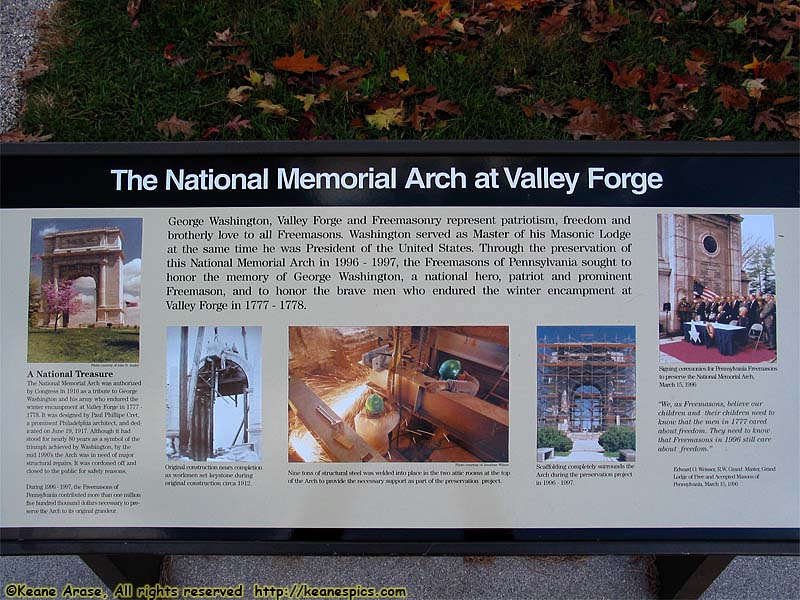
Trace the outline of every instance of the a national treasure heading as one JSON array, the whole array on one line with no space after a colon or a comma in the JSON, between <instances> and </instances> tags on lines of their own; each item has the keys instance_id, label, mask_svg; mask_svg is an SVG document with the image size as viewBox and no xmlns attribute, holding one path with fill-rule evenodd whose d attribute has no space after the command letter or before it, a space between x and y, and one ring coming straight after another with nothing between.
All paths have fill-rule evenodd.
<instances>
[{"instance_id":1,"label":"a national treasure heading","mask_svg":"<svg viewBox=\"0 0 800 600\"><path fill-rule=\"evenodd\" d=\"M584 171L568 172L553 170L545 165L531 168L513 167L494 168L469 175L453 167L443 171L426 171L412 166L406 174L400 175L395 167L385 170L377 170L373 167L358 172L326 172L304 171L299 168L278 168L271 171L267 168L253 172L218 172L211 168L198 171L179 169L168 169L160 176L153 173L137 173L130 169L111 169L116 191L183 191L276 190L414 190L491 189L556 190L570 196L581 186L590 190L598 189L627 191L635 195L642 195L663 186L663 178L660 172L617 172L607 170L603 167L589 167Z\"/></svg>"}]
</instances>

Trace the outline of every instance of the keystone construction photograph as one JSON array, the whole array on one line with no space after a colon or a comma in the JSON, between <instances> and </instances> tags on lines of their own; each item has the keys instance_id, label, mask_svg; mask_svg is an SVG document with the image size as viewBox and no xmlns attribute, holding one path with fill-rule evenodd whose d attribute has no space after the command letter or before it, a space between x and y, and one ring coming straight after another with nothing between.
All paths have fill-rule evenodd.
<instances>
[{"instance_id":1,"label":"keystone construction photograph","mask_svg":"<svg viewBox=\"0 0 800 600\"><path fill-rule=\"evenodd\" d=\"M204 326L167 328L166 382L166 458L172 461L192 461L257 462L261 460L262 418L261 403L261 327Z\"/></svg>"}]
</instances>

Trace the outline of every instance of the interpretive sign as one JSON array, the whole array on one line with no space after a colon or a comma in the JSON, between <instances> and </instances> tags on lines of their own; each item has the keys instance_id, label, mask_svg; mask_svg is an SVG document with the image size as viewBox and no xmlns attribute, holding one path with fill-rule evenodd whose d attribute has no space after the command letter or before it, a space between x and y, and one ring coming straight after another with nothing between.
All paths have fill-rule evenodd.
<instances>
[{"instance_id":1,"label":"interpretive sign","mask_svg":"<svg viewBox=\"0 0 800 600\"><path fill-rule=\"evenodd\" d=\"M121 144L2 146L2 365L0 399L2 438L2 530L4 551L131 551L204 551L243 551L361 551L366 540L373 552L474 548L527 553L545 541L584 552L588 541L634 550L796 552L800 523L799 420L800 298L800 198L797 147L783 144L562 144L500 143Z\"/></svg>"}]
</instances>

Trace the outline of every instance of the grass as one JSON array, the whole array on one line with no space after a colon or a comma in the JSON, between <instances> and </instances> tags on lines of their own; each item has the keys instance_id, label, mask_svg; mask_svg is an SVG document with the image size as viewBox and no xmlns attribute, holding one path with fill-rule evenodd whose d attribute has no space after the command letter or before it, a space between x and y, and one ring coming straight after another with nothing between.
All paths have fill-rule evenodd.
<instances>
[{"instance_id":1,"label":"grass","mask_svg":"<svg viewBox=\"0 0 800 600\"><path fill-rule=\"evenodd\" d=\"M797 100L796 34L787 42L768 38L764 32L781 23L782 14L758 13L765 23L755 26L754 16L763 9L750 0L744 8L702 0L688 10L669 8L669 23L653 22L650 4L633 2L611 4L598 0L600 10L624 15L631 22L595 44L583 41L580 34L591 27L579 1L563 28L554 37L542 37L538 24L556 9L554 2L534 3L520 11L495 11L479 35L452 31L453 20L462 23L483 4L453 0L451 13L439 22L426 1L396 0L370 4L365 0L248 0L144 1L137 28L132 28L124 0L68 0L57 16L42 53L50 69L30 84L23 131L53 134L53 141L138 141L166 139L155 124L174 115L195 123L192 134L176 139L199 139L208 128L219 127L212 139L372 138L533 139L573 139L565 128L577 111L549 119L537 114L527 117L523 108L541 100L557 105L585 97L607 106L613 115L636 117L646 125L655 117L671 112L676 114L668 129L621 134L628 139L659 138L690 140L728 136L741 140L793 139L787 123L800 107ZM273 60L299 49L318 56L324 65L372 66L372 70L351 91L330 91L330 99L305 111L297 95L320 93L332 79L324 74L295 75L273 69ZM689 104L687 115L665 104L652 106L646 87L655 83L658 69L686 76L686 61L697 47L711 54L702 86L681 100ZM783 81L766 80L764 96L743 109L723 108L715 89L724 84L742 90L742 82L754 74L741 68L755 55L778 62L782 53L796 70ZM435 94L460 106L462 115L437 114L421 132L406 122L379 131L364 119L390 100L408 116L413 105ZM247 66L238 66L199 81L199 71L218 71L230 63L225 57L246 48L251 52L252 69L277 75L275 86L253 90L250 100L240 105L226 101L227 90L246 84ZM411 40L422 24L399 13L400 9L417 9L419 20L448 29L445 45L426 48L430 40ZM645 68L645 77L634 90L615 86L605 61ZM777 130L753 129L756 114L771 107L782 123ZM222 49L209 46L216 33L231 28L244 46ZM264 114L254 103L265 98L290 110L285 117ZM420 89L434 85L437 91L398 100L397 94L412 85ZM751 18L749 30L739 35L727 24L742 14ZM163 52L169 43L188 63L171 67ZM412 80L404 85L390 76L390 70L405 64ZM251 127L237 131L221 127L239 114ZM517 87L520 91L504 98L495 95L495 86ZM772 99L795 96L772 108Z\"/></svg>"},{"instance_id":2,"label":"grass","mask_svg":"<svg viewBox=\"0 0 800 600\"><path fill-rule=\"evenodd\" d=\"M619 451L604 451L602 456L618 459L620 455Z\"/></svg>"},{"instance_id":3,"label":"grass","mask_svg":"<svg viewBox=\"0 0 800 600\"><path fill-rule=\"evenodd\" d=\"M33 363L139 363L139 328L71 328L53 331L53 329L28 329L28 362Z\"/></svg>"}]
</instances>

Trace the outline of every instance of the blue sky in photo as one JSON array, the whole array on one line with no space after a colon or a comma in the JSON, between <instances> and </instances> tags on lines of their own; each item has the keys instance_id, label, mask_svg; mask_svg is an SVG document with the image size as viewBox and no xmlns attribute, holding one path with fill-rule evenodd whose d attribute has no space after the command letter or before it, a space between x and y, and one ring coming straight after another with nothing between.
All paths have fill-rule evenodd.
<instances>
[{"instance_id":1,"label":"blue sky in photo","mask_svg":"<svg viewBox=\"0 0 800 600\"><path fill-rule=\"evenodd\" d=\"M773 215L759 215L741 214L744 219L742 223L742 239L745 240L750 236L755 240L759 239L765 243L774 246L774 220Z\"/></svg>"},{"instance_id":2,"label":"blue sky in photo","mask_svg":"<svg viewBox=\"0 0 800 600\"><path fill-rule=\"evenodd\" d=\"M537 343L567 342L571 341L580 342L635 342L635 326L537 326Z\"/></svg>"}]
</instances>

